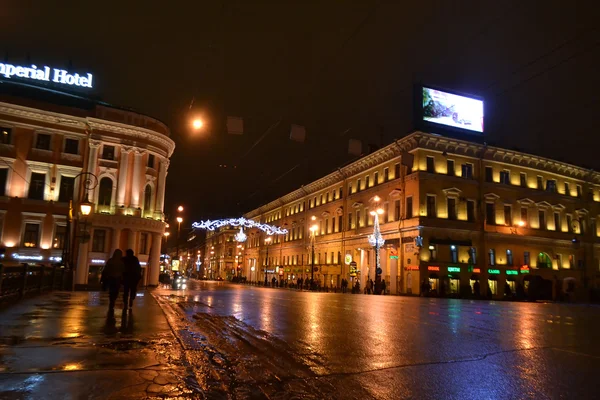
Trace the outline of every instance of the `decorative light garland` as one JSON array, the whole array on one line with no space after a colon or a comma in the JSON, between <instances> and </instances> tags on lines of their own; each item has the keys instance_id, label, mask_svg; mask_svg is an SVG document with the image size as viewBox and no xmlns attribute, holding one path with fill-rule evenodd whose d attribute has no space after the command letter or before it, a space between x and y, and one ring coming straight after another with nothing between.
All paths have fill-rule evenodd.
<instances>
[{"instance_id":1,"label":"decorative light garland","mask_svg":"<svg viewBox=\"0 0 600 400\"><path fill-rule=\"evenodd\" d=\"M243 231L243 227L240 226L240 230L234 237L234 239L238 242L242 243L246 241L247 240L247 236Z\"/></svg>"},{"instance_id":2,"label":"decorative light garland","mask_svg":"<svg viewBox=\"0 0 600 400\"><path fill-rule=\"evenodd\" d=\"M239 218L233 218L216 220L212 221L210 220L192 223L192 227L198 229L206 229L210 231L213 231L224 226L228 226L253 228L257 228L263 231L268 235L279 234L283 235L288 233L288 230L275 226L261 223L241 217Z\"/></svg>"}]
</instances>

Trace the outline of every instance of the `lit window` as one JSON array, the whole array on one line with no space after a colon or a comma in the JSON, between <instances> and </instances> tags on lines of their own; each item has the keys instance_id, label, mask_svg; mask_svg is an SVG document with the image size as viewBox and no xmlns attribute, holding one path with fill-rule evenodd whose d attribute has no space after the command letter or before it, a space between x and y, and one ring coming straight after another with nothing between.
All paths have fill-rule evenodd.
<instances>
[{"instance_id":1,"label":"lit window","mask_svg":"<svg viewBox=\"0 0 600 400\"><path fill-rule=\"evenodd\" d=\"M26 223L24 232L23 241L23 246L30 248L39 247L39 241L40 225L37 223Z\"/></svg>"}]
</instances>

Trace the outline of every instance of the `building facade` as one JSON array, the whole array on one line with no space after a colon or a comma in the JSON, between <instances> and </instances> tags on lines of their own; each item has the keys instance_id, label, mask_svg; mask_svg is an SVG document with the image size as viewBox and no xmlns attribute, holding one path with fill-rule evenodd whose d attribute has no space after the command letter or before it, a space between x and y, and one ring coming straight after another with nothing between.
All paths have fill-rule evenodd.
<instances>
[{"instance_id":1,"label":"building facade","mask_svg":"<svg viewBox=\"0 0 600 400\"><path fill-rule=\"evenodd\" d=\"M236 242L235 235L239 232L239 228L227 226L206 232L206 236L203 254L204 254L202 264L200 269L201 276L205 276L209 279L224 279L231 280L234 276L242 274L242 269L245 244Z\"/></svg>"},{"instance_id":2,"label":"building facade","mask_svg":"<svg viewBox=\"0 0 600 400\"><path fill-rule=\"evenodd\" d=\"M416 132L327 176L246 214L247 218L284 227L290 231L284 236L276 236L266 245L264 233L250 230L244 253L244 275L254 281L264 280L265 271L287 281L311 277L313 244L315 256L315 277L322 286L339 287L342 278L353 284L357 279L363 289L368 278L375 279L375 251L368 243L368 236L373 233L374 210L382 208L378 217L385 244L380 251L381 276L391 293L417 294L424 293L451 296L479 295L500 298L522 292L526 295L534 290L537 297L554 298L565 296L585 298L587 288L599 282L599 231L595 222L600 210L600 174L580 167L519 152L421 132ZM316 229L314 237L309 228L314 225Z\"/></svg>"},{"instance_id":3,"label":"building facade","mask_svg":"<svg viewBox=\"0 0 600 400\"><path fill-rule=\"evenodd\" d=\"M163 209L165 184L170 158L174 148L167 126L153 118L83 98L39 89L28 89L25 93L0 92L0 196L1 240L6 250L2 263L24 262L51 263L69 253L75 271L74 280L76 285L92 285L98 283L101 268L115 249L133 249L141 261L144 271L143 284L157 284L162 236L164 231ZM89 216L79 214L79 205L87 199L93 205ZM70 201L72 205L72 219L69 223Z\"/></svg>"}]
</instances>

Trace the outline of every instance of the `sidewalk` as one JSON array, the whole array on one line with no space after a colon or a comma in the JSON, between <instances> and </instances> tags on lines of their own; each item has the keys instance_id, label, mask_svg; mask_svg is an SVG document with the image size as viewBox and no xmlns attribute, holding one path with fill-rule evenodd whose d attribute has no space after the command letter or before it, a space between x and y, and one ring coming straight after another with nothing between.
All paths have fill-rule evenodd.
<instances>
[{"instance_id":1,"label":"sidewalk","mask_svg":"<svg viewBox=\"0 0 600 400\"><path fill-rule=\"evenodd\" d=\"M124 316L118 299L114 321L107 320L106 315L108 299L106 293L92 292L55 292L25 300L9 308L0 311L0 399L128 399L173 397L180 398L196 398L186 384L189 371L183 364L181 346L173 334L161 309L150 292L138 293L132 313Z\"/></svg>"}]
</instances>

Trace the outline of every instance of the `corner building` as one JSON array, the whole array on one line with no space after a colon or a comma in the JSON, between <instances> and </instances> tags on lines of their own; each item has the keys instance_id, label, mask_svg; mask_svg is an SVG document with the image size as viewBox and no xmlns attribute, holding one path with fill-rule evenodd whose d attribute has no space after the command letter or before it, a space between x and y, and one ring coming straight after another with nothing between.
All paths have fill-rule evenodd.
<instances>
[{"instance_id":1,"label":"corner building","mask_svg":"<svg viewBox=\"0 0 600 400\"><path fill-rule=\"evenodd\" d=\"M39 88L15 88L7 84L8 88L0 93L0 216L1 240L6 250L4 264L34 261L46 265L61 258L64 247L74 243L72 257L75 268L75 285L93 285L98 283L101 268L115 249L133 249L143 265L143 284L158 284L161 242L165 226L163 214L165 184L170 158L175 144L169 137L169 128L158 120L133 112L84 98ZM93 204L91 214L85 218L78 214L79 205L87 197ZM91 173L97 177L97 185L87 193L84 183L85 177L79 173ZM69 201L73 201L73 217L75 221L71 232L67 232L67 218L69 214Z\"/></svg>"},{"instance_id":2,"label":"corner building","mask_svg":"<svg viewBox=\"0 0 600 400\"><path fill-rule=\"evenodd\" d=\"M369 212L380 207L385 211L378 218L385 245L380 251L382 274L390 293L419 294L425 291L432 295L469 297L475 294L499 299L520 292L538 298L552 299L563 298L585 300L590 287L599 282L599 231L595 222L600 210L600 174L580 167L519 152L421 132L415 132L390 145L272 202L246 213L247 218L284 227L290 231L287 235L274 238L269 247L269 266L278 266L279 279L311 278L311 241L309 227L315 223L318 227L315 237L315 278L324 286L339 287L342 278L360 282L362 290L368 277L375 278L375 252L366 239L373 231L373 217ZM251 232L245 251L244 274L251 280L264 280L266 250L263 233ZM349 263L356 262L357 274L351 273Z\"/></svg>"}]
</instances>

